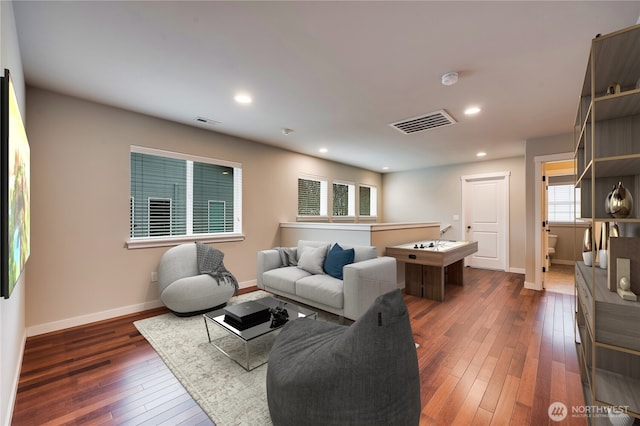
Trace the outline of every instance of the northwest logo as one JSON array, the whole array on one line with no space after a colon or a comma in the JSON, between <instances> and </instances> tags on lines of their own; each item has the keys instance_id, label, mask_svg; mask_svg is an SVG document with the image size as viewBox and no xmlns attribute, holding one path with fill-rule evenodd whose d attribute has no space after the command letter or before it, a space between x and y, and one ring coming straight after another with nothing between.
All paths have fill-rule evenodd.
<instances>
[{"instance_id":1,"label":"northwest logo","mask_svg":"<svg viewBox=\"0 0 640 426\"><path fill-rule=\"evenodd\" d=\"M551 420L558 422L562 421L566 418L568 414L568 410L565 404L561 402L554 402L549 406L548 410L548 414Z\"/></svg>"}]
</instances>

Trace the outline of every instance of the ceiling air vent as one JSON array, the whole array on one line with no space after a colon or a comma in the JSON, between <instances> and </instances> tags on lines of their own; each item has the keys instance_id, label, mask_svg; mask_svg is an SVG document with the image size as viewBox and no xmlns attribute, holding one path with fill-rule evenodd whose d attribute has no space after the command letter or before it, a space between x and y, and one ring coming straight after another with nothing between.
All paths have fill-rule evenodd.
<instances>
[{"instance_id":1,"label":"ceiling air vent","mask_svg":"<svg viewBox=\"0 0 640 426\"><path fill-rule=\"evenodd\" d=\"M411 134L431 129L455 124L457 122L444 110L440 110L434 112L393 123L390 123L390 126L405 134Z\"/></svg>"},{"instance_id":2,"label":"ceiling air vent","mask_svg":"<svg viewBox=\"0 0 640 426\"><path fill-rule=\"evenodd\" d=\"M193 120L200 124L209 125L213 126L221 123L215 120L199 116Z\"/></svg>"}]
</instances>

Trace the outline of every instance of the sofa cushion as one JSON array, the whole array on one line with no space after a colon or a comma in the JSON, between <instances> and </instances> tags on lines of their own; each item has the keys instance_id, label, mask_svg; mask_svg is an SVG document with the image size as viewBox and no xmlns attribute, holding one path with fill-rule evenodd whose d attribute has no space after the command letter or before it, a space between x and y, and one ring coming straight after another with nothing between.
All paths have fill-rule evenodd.
<instances>
[{"instance_id":1,"label":"sofa cushion","mask_svg":"<svg viewBox=\"0 0 640 426\"><path fill-rule=\"evenodd\" d=\"M330 245L330 243L326 241L303 240L298 240L297 250L298 260L302 252L305 247L325 247L327 248L327 250Z\"/></svg>"},{"instance_id":2,"label":"sofa cushion","mask_svg":"<svg viewBox=\"0 0 640 426\"><path fill-rule=\"evenodd\" d=\"M323 266L326 256L328 248L328 244L318 247L307 246L302 248L302 251L299 255L298 263L297 267L302 269L312 274L324 274Z\"/></svg>"},{"instance_id":3,"label":"sofa cushion","mask_svg":"<svg viewBox=\"0 0 640 426\"><path fill-rule=\"evenodd\" d=\"M338 309L342 309L344 305L343 286L343 281L324 274L322 275L313 275L299 279L296 283L296 295L303 298Z\"/></svg>"},{"instance_id":4,"label":"sofa cushion","mask_svg":"<svg viewBox=\"0 0 640 426\"><path fill-rule=\"evenodd\" d=\"M269 288L280 291L292 294L296 294L295 285L297 280L311 275L309 273L295 266L290 267L276 268L263 273L263 284L268 290Z\"/></svg>"},{"instance_id":5,"label":"sofa cushion","mask_svg":"<svg viewBox=\"0 0 640 426\"><path fill-rule=\"evenodd\" d=\"M355 253L354 262L360 262L362 261L376 258L378 255L377 248L372 246L364 246L340 243L343 249L348 249L353 248ZM297 248L298 258L301 253L303 248L308 246L313 247L329 246L329 243L325 241L299 240Z\"/></svg>"},{"instance_id":6,"label":"sofa cushion","mask_svg":"<svg viewBox=\"0 0 640 426\"><path fill-rule=\"evenodd\" d=\"M323 267L325 272L335 278L342 280L343 278L343 267L348 264L353 263L355 254L353 248L344 250L337 242L327 254Z\"/></svg>"},{"instance_id":7,"label":"sofa cushion","mask_svg":"<svg viewBox=\"0 0 640 426\"><path fill-rule=\"evenodd\" d=\"M340 245L345 249L349 249L353 248L355 254L354 258L354 262L359 262L371 259L378 257L377 248L372 246L363 246L344 244Z\"/></svg>"}]
</instances>

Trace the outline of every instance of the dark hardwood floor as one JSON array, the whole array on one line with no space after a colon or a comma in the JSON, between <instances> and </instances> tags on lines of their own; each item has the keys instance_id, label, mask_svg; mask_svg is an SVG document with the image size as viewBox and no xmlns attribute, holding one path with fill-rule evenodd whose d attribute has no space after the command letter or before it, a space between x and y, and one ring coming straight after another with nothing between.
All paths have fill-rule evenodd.
<instances>
[{"instance_id":1,"label":"dark hardwood floor","mask_svg":"<svg viewBox=\"0 0 640 426\"><path fill-rule=\"evenodd\" d=\"M445 302L440 303L405 295L418 348L422 404L421 425L478 424L554 424L547 415L549 404L559 400L568 407L584 405L573 335L573 295L525 290L522 275L465 268L465 287L447 286ZM166 312L163 308L27 339L12 425L96 425L100 424L205 425L211 422L171 373L152 348L133 326L133 321ZM586 424L586 420L569 415L563 424Z\"/></svg>"}]
</instances>

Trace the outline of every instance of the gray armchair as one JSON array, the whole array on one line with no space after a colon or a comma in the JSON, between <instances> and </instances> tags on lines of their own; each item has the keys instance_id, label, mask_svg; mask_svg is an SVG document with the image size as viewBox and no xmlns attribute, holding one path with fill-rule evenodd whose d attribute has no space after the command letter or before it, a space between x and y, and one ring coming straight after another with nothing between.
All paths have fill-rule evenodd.
<instances>
[{"instance_id":1,"label":"gray armchair","mask_svg":"<svg viewBox=\"0 0 640 426\"><path fill-rule=\"evenodd\" d=\"M199 274L196 243L186 243L171 248L163 254L158 269L158 288L161 301L178 316L188 316L208 311L225 304L230 300L235 290L233 286L219 282L209 274Z\"/></svg>"},{"instance_id":2,"label":"gray armchair","mask_svg":"<svg viewBox=\"0 0 640 426\"><path fill-rule=\"evenodd\" d=\"M274 425L418 425L421 409L419 372L416 350L407 310L400 290L395 290L378 297L373 305L352 326L347 326L304 318L293 320L282 329L269 356L267 375L267 397L271 418Z\"/></svg>"}]
</instances>

